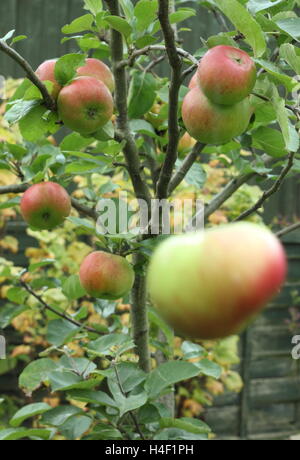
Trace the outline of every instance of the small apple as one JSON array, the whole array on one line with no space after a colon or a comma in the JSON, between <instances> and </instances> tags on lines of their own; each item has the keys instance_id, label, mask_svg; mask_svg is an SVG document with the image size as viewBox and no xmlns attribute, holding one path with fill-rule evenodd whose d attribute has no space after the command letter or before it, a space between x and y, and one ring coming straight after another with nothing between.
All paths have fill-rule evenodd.
<instances>
[{"instance_id":1,"label":"small apple","mask_svg":"<svg viewBox=\"0 0 300 460\"><path fill-rule=\"evenodd\" d=\"M132 288L134 281L134 270L127 260L123 257L102 251L97 251L90 254L86 257L81 265L79 274L82 287L85 289L87 293L94 297L112 300L118 299L124 297Z\"/></svg>"},{"instance_id":2,"label":"small apple","mask_svg":"<svg viewBox=\"0 0 300 460\"><path fill-rule=\"evenodd\" d=\"M87 58L84 66L79 67L77 70L77 76L88 76L93 77L103 82L108 88L113 93L115 85L114 81L114 77L111 71L108 66L98 59L92 58Z\"/></svg>"},{"instance_id":3,"label":"small apple","mask_svg":"<svg viewBox=\"0 0 300 460\"><path fill-rule=\"evenodd\" d=\"M21 212L24 219L31 227L41 230L45 229L50 230L63 223L64 219L69 216L71 209L71 200L66 190L58 184L53 182L45 182L36 184L27 189L21 200Z\"/></svg>"},{"instance_id":4,"label":"small apple","mask_svg":"<svg viewBox=\"0 0 300 460\"><path fill-rule=\"evenodd\" d=\"M113 99L111 93L103 82L92 77L78 77L62 89L58 98L58 108L59 116L67 127L83 135L88 135L96 132L110 120L113 114Z\"/></svg>"},{"instance_id":5,"label":"small apple","mask_svg":"<svg viewBox=\"0 0 300 460\"><path fill-rule=\"evenodd\" d=\"M235 104L241 101L251 93L256 81L256 68L254 62L247 53L240 49L231 46L219 45L209 50L200 61L197 73L199 83L205 95L213 102L218 104L231 105Z\"/></svg>"},{"instance_id":6,"label":"small apple","mask_svg":"<svg viewBox=\"0 0 300 460\"><path fill-rule=\"evenodd\" d=\"M188 88L191 89L199 85L197 72L196 72L191 79L189 83Z\"/></svg>"},{"instance_id":7,"label":"small apple","mask_svg":"<svg viewBox=\"0 0 300 460\"><path fill-rule=\"evenodd\" d=\"M199 87L195 87L185 96L182 107L182 118L185 126L190 136L203 143L216 145L220 144L224 144L228 142L233 138L245 132L248 126L253 112L249 97L240 102L232 106L218 105L210 101L204 94Z\"/></svg>"},{"instance_id":8,"label":"small apple","mask_svg":"<svg viewBox=\"0 0 300 460\"><path fill-rule=\"evenodd\" d=\"M180 139L178 145L178 153L181 154L187 152L192 149L192 147L196 144L196 140L190 136L188 132L185 132L183 136Z\"/></svg>"},{"instance_id":9,"label":"small apple","mask_svg":"<svg viewBox=\"0 0 300 460\"><path fill-rule=\"evenodd\" d=\"M151 260L148 272L148 289L154 305L170 325L183 336L201 339L219 339L240 332L260 311L273 296L278 293L286 274L286 257L281 243L267 228L251 223L234 223L203 231L171 237L157 247Z\"/></svg>"},{"instance_id":10,"label":"small apple","mask_svg":"<svg viewBox=\"0 0 300 460\"><path fill-rule=\"evenodd\" d=\"M49 81L53 83L52 94L51 92L52 97L56 100L61 89L62 88L57 81L55 77L55 67L57 60L58 59L52 59L44 62L39 66L35 73L39 78L42 81Z\"/></svg>"}]
</instances>

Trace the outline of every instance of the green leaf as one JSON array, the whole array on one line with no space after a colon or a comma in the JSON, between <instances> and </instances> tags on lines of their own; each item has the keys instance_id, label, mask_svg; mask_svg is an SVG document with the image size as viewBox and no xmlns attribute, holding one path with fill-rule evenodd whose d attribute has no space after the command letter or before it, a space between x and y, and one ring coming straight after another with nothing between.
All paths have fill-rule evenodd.
<instances>
[{"instance_id":1,"label":"green leaf","mask_svg":"<svg viewBox=\"0 0 300 460\"><path fill-rule=\"evenodd\" d=\"M25 35L21 35L14 37L11 43L10 42L10 46L11 46L16 43L23 40L29 38Z\"/></svg>"},{"instance_id":2,"label":"green leaf","mask_svg":"<svg viewBox=\"0 0 300 460\"><path fill-rule=\"evenodd\" d=\"M128 98L128 114L131 119L136 119L141 118L144 114L150 110L154 103L156 96L156 81L154 77L149 73L142 72L135 70L132 74L132 78L130 84Z\"/></svg>"},{"instance_id":3,"label":"green leaf","mask_svg":"<svg viewBox=\"0 0 300 460\"><path fill-rule=\"evenodd\" d=\"M6 113L4 117L7 122L11 124L17 123L19 121L23 118L35 107L40 105L42 101L38 100L33 100L27 101L21 100L17 100L12 106Z\"/></svg>"},{"instance_id":4,"label":"green leaf","mask_svg":"<svg viewBox=\"0 0 300 460\"><path fill-rule=\"evenodd\" d=\"M62 32L65 34L70 34L91 30L94 19L93 15L91 14L86 14L73 20L71 24L67 25L66 25L62 28Z\"/></svg>"},{"instance_id":5,"label":"green leaf","mask_svg":"<svg viewBox=\"0 0 300 460\"><path fill-rule=\"evenodd\" d=\"M20 197L16 197L0 204L0 210L1 210L17 206L20 204Z\"/></svg>"},{"instance_id":6,"label":"green leaf","mask_svg":"<svg viewBox=\"0 0 300 460\"><path fill-rule=\"evenodd\" d=\"M45 259L40 262L31 264L30 263L28 270L30 272L32 272L39 268L41 268L52 264L56 262L56 260L54 259Z\"/></svg>"},{"instance_id":7,"label":"green leaf","mask_svg":"<svg viewBox=\"0 0 300 460\"><path fill-rule=\"evenodd\" d=\"M211 432L210 427L200 420L189 418L183 418L178 419L170 418L161 418L159 424L161 428L177 428L186 431L190 433L199 434L207 434Z\"/></svg>"},{"instance_id":8,"label":"green leaf","mask_svg":"<svg viewBox=\"0 0 300 460\"><path fill-rule=\"evenodd\" d=\"M247 4L247 6L250 12L254 15L259 12L262 11L269 9L275 6L286 2L286 0L276 0L272 1L268 0L249 0Z\"/></svg>"},{"instance_id":9,"label":"green leaf","mask_svg":"<svg viewBox=\"0 0 300 460\"><path fill-rule=\"evenodd\" d=\"M109 389L115 401L121 418L125 413L130 411L135 410L143 406L147 401L147 393L143 390L138 394L131 395L127 397L123 395L121 391L118 383L115 378L108 379L107 381Z\"/></svg>"},{"instance_id":10,"label":"green leaf","mask_svg":"<svg viewBox=\"0 0 300 460\"><path fill-rule=\"evenodd\" d=\"M233 23L237 30L241 32L246 37L245 40L253 48L255 57L261 57L265 52L267 47L264 35L262 30L260 26L250 13L246 9L238 0L215 0L215 2L220 9L229 19Z\"/></svg>"},{"instance_id":11,"label":"green leaf","mask_svg":"<svg viewBox=\"0 0 300 460\"><path fill-rule=\"evenodd\" d=\"M200 189L201 188L203 187L206 181L207 177L207 175L204 169L200 163L194 163L186 175L184 180L190 185L192 185Z\"/></svg>"},{"instance_id":12,"label":"green leaf","mask_svg":"<svg viewBox=\"0 0 300 460\"><path fill-rule=\"evenodd\" d=\"M27 366L21 374L19 378L19 386L24 389L27 393L31 394L35 390L44 382L48 380L48 376L51 371L57 369L57 364L52 360L47 358L43 358L32 362Z\"/></svg>"},{"instance_id":13,"label":"green leaf","mask_svg":"<svg viewBox=\"0 0 300 460\"><path fill-rule=\"evenodd\" d=\"M116 16L110 15L112 16L107 16L105 17L105 21L115 30L116 30L122 34L126 38L130 36L132 32L132 28L130 24L124 19L118 16Z\"/></svg>"},{"instance_id":14,"label":"green leaf","mask_svg":"<svg viewBox=\"0 0 300 460\"><path fill-rule=\"evenodd\" d=\"M110 121L103 126L102 127L102 128L98 130L94 135L93 133L93 137L99 141L107 141L114 138L115 130L114 124Z\"/></svg>"},{"instance_id":15,"label":"green leaf","mask_svg":"<svg viewBox=\"0 0 300 460\"><path fill-rule=\"evenodd\" d=\"M28 405L19 410L10 420L10 424L12 427L16 427L20 426L23 422L25 420L32 417L42 414L47 411L51 410L51 406L45 403L35 403Z\"/></svg>"},{"instance_id":16,"label":"green leaf","mask_svg":"<svg viewBox=\"0 0 300 460\"><path fill-rule=\"evenodd\" d=\"M11 301L12 302L19 304L23 304L28 296L28 293L20 287L13 287L9 289L6 295L7 299Z\"/></svg>"},{"instance_id":17,"label":"green leaf","mask_svg":"<svg viewBox=\"0 0 300 460\"><path fill-rule=\"evenodd\" d=\"M44 117L47 111L44 106L37 106L32 109L25 117L20 120L19 125L20 130L23 138L30 142L35 142L41 139L47 134L52 134L56 132L59 128L57 124L58 119L56 113L51 112L46 120Z\"/></svg>"},{"instance_id":18,"label":"green leaf","mask_svg":"<svg viewBox=\"0 0 300 460\"><path fill-rule=\"evenodd\" d=\"M85 415L79 415L68 418L65 423L60 426L60 431L61 433L66 439L71 440L75 440L79 438L85 433L88 431L92 423L92 419L89 417Z\"/></svg>"},{"instance_id":19,"label":"green leaf","mask_svg":"<svg viewBox=\"0 0 300 460\"><path fill-rule=\"evenodd\" d=\"M174 441L183 440L188 440L192 441L199 440L207 440L209 435L205 434L196 434L187 432L187 431L176 428L165 428L155 435L153 439L157 441L158 440L170 440Z\"/></svg>"},{"instance_id":20,"label":"green leaf","mask_svg":"<svg viewBox=\"0 0 300 460\"><path fill-rule=\"evenodd\" d=\"M58 347L62 345L71 341L74 336L79 331L79 327L73 324L66 320L61 319L57 319L49 322L47 332L47 341L54 346Z\"/></svg>"},{"instance_id":21,"label":"green leaf","mask_svg":"<svg viewBox=\"0 0 300 460\"><path fill-rule=\"evenodd\" d=\"M137 364L128 362L121 362L116 365L116 369L118 373L119 380L124 392L128 393L145 381L146 377L145 372L140 369ZM101 372L101 374L105 376L110 378L114 378L115 374L115 368L112 367L107 370Z\"/></svg>"},{"instance_id":22,"label":"green leaf","mask_svg":"<svg viewBox=\"0 0 300 460\"><path fill-rule=\"evenodd\" d=\"M298 76L300 73L300 57L296 52L296 47L291 44L285 44L281 45L280 50L280 57L286 61L292 68Z\"/></svg>"},{"instance_id":23,"label":"green leaf","mask_svg":"<svg viewBox=\"0 0 300 460\"><path fill-rule=\"evenodd\" d=\"M297 152L299 148L299 136L295 128L291 123L289 117L289 113L285 106L285 100L281 98L274 84L273 89L272 103L277 115L277 119L281 129L285 143L286 150L293 152Z\"/></svg>"},{"instance_id":24,"label":"green leaf","mask_svg":"<svg viewBox=\"0 0 300 460\"><path fill-rule=\"evenodd\" d=\"M124 334L113 333L115 334L104 335L106 336L101 337L94 341L92 341L87 345L88 351L99 356L114 356L117 354L118 348L122 346L132 339Z\"/></svg>"},{"instance_id":25,"label":"green leaf","mask_svg":"<svg viewBox=\"0 0 300 460\"><path fill-rule=\"evenodd\" d=\"M254 61L258 64L265 70L274 78L285 86L290 93L298 87L299 89L300 85L299 82L293 78L281 72L281 71L275 64L265 60L261 59L257 59Z\"/></svg>"},{"instance_id":26,"label":"green leaf","mask_svg":"<svg viewBox=\"0 0 300 460\"><path fill-rule=\"evenodd\" d=\"M60 149L63 151L70 151L74 150L74 151L83 149L87 147L92 143L94 142L94 138L87 138L83 137L78 133L73 132L65 137L60 144Z\"/></svg>"},{"instance_id":27,"label":"green leaf","mask_svg":"<svg viewBox=\"0 0 300 460\"><path fill-rule=\"evenodd\" d=\"M76 300L84 296L86 293L85 289L82 288L79 278L80 277L76 274L77 275L71 275L67 280L63 282L62 289L63 294L71 301Z\"/></svg>"},{"instance_id":28,"label":"green leaf","mask_svg":"<svg viewBox=\"0 0 300 460\"><path fill-rule=\"evenodd\" d=\"M300 19L298 16L297 18L291 17L293 18L282 19L275 21L281 30L285 32L294 39L297 40L300 38Z\"/></svg>"},{"instance_id":29,"label":"green leaf","mask_svg":"<svg viewBox=\"0 0 300 460\"><path fill-rule=\"evenodd\" d=\"M136 27L138 31L142 31L146 30L151 23L156 19L157 15L158 5L158 1L156 0L140 0L136 5L134 9L134 15L136 16L137 20Z\"/></svg>"},{"instance_id":30,"label":"green leaf","mask_svg":"<svg viewBox=\"0 0 300 460\"><path fill-rule=\"evenodd\" d=\"M268 127L264 127L262 126L253 132L252 135L253 147L257 148L267 153L273 157L282 157L288 154L287 153L283 136L281 132L275 129Z\"/></svg>"},{"instance_id":31,"label":"green leaf","mask_svg":"<svg viewBox=\"0 0 300 460\"><path fill-rule=\"evenodd\" d=\"M198 362L194 363L198 368L200 372L206 376L212 377L216 379L219 379L222 373L222 367L206 358Z\"/></svg>"},{"instance_id":32,"label":"green leaf","mask_svg":"<svg viewBox=\"0 0 300 460\"><path fill-rule=\"evenodd\" d=\"M197 366L191 363L180 361L171 361L161 365L150 373L147 378L145 387L151 399L158 397L163 390L172 385L180 381L189 379L198 375L200 371Z\"/></svg>"},{"instance_id":33,"label":"green leaf","mask_svg":"<svg viewBox=\"0 0 300 460\"><path fill-rule=\"evenodd\" d=\"M156 137L155 131L152 125L148 122L144 120L138 119L134 119L130 121L130 128L133 132L147 135L151 137Z\"/></svg>"},{"instance_id":34,"label":"green leaf","mask_svg":"<svg viewBox=\"0 0 300 460\"><path fill-rule=\"evenodd\" d=\"M71 53L65 55L59 59L56 63L55 68L55 77L59 84L63 86L70 82L76 74L76 69L85 64L85 56L81 54Z\"/></svg>"},{"instance_id":35,"label":"green leaf","mask_svg":"<svg viewBox=\"0 0 300 460\"><path fill-rule=\"evenodd\" d=\"M5 305L0 308L0 329L4 329L5 328L10 324L13 319L21 314L28 309L29 309L29 307L24 305L19 306L8 304Z\"/></svg>"},{"instance_id":36,"label":"green leaf","mask_svg":"<svg viewBox=\"0 0 300 460\"><path fill-rule=\"evenodd\" d=\"M10 428L12 429L8 429L0 431L0 441L7 440L17 440L27 438L39 438L43 439L48 440L52 434L52 430L46 429L37 429L15 428Z\"/></svg>"},{"instance_id":37,"label":"green leaf","mask_svg":"<svg viewBox=\"0 0 300 460\"><path fill-rule=\"evenodd\" d=\"M196 11L194 9L190 8L181 8L174 12L169 15L169 17L170 23L173 24L181 22L191 17L196 15Z\"/></svg>"},{"instance_id":38,"label":"green leaf","mask_svg":"<svg viewBox=\"0 0 300 460\"><path fill-rule=\"evenodd\" d=\"M72 399L92 404L99 405L114 407L117 407L116 402L105 393L101 391L78 390L72 390L68 392L68 396Z\"/></svg>"},{"instance_id":39,"label":"green leaf","mask_svg":"<svg viewBox=\"0 0 300 460\"><path fill-rule=\"evenodd\" d=\"M182 344L181 348L184 355L184 359L188 360L191 359L201 357L206 354L206 350L201 346L197 344L188 341L184 341Z\"/></svg>"},{"instance_id":40,"label":"green leaf","mask_svg":"<svg viewBox=\"0 0 300 460\"><path fill-rule=\"evenodd\" d=\"M101 382L102 378L96 377L98 378L93 378L86 380L72 372L65 370L61 370L59 371L54 371L49 374L49 379L51 387L53 392L58 391L65 391L75 389L90 389L95 387Z\"/></svg>"},{"instance_id":41,"label":"green leaf","mask_svg":"<svg viewBox=\"0 0 300 460\"><path fill-rule=\"evenodd\" d=\"M84 9L88 10L89 11L95 16L100 12L103 10L102 0L84 0Z\"/></svg>"},{"instance_id":42,"label":"green leaf","mask_svg":"<svg viewBox=\"0 0 300 460\"><path fill-rule=\"evenodd\" d=\"M81 409L77 407L70 405L66 406L60 406L50 410L45 413L42 417L40 421L41 424L46 425L55 426L59 426L66 422L67 419L72 416L83 413Z\"/></svg>"}]
</instances>

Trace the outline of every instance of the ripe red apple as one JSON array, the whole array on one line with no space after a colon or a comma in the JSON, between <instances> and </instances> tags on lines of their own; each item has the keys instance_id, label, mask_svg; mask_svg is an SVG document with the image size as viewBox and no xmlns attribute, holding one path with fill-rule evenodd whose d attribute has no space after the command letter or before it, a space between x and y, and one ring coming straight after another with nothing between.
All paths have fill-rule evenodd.
<instances>
[{"instance_id":1,"label":"ripe red apple","mask_svg":"<svg viewBox=\"0 0 300 460\"><path fill-rule=\"evenodd\" d=\"M62 88L57 81L55 77L55 67L57 60L58 59L52 59L44 62L40 65L36 71L36 75L38 76L41 81L49 81L53 83L52 94L51 92L52 97L56 100L61 89Z\"/></svg>"},{"instance_id":2,"label":"ripe red apple","mask_svg":"<svg viewBox=\"0 0 300 460\"><path fill-rule=\"evenodd\" d=\"M216 339L237 333L248 324L279 290L285 278L286 272L286 260L284 251L280 241L266 228L252 223L234 223L203 231L171 237L158 247L151 260L148 275L148 287L154 305L175 330L184 336L202 339Z\"/></svg>"},{"instance_id":3,"label":"ripe red apple","mask_svg":"<svg viewBox=\"0 0 300 460\"><path fill-rule=\"evenodd\" d=\"M199 82L202 89L206 96L212 101L218 104L232 105L242 100L249 95L255 84L256 78L256 69L255 64L248 54L240 49L229 46L219 45L209 50L200 61L197 73Z\"/></svg>"},{"instance_id":4,"label":"ripe red apple","mask_svg":"<svg viewBox=\"0 0 300 460\"><path fill-rule=\"evenodd\" d=\"M188 88L191 89L199 85L197 72L196 72L191 79L189 83Z\"/></svg>"},{"instance_id":5,"label":"ripe red apple","mask_svg":"<svg viewBox=\"0 0 300 460\"><path fill-rule=\"evenodd\" d=\"M80 268L80 279L82 286L86 291L89 294L94 297L113 300L121 298L129 292L133 285L134 281L134 271L132 267L124 257L101 251L97 251L88 255L84 260Z\"/></svg>"},{"instance_id":6,"label":"ripe red apple","mask_svg":"<svg viewBox=\"0 0 300 460\"><path fill-rule=\"evenodd\" d=\"M100 60L93 58L86 58L85 65L78 68L77 73L78 76L88 76L93 77L103 82L108 88L113 93L115 85L113 75L109 67Z\"/></svg>"},{"instance_id":7,"label":"ripe red apple","mask_svg":"<svg viewBox=\"0 0 300 460\"><path fill-rule=\"evenodd\" d=\"M181 154L186 152L192 149L196 142L196 140L190 136L188 132L184 132L186 133L180 138L178 145L178 153Z\"/></svg>"},{"instance_id":8,"label":"ripe red apple","mask_svg":"<svg viewBox=\"0 0 300 460\"><path fill-rule=\"evenodd\" d=\"M113 114L113 99L111 93L103 82L92 77L78 77L62 89L58 98L58 109L59 115L66 126L73 130L85 135L92 134L96 132L110 120Z\"/></svg>"},{"instance_id":9,"label":"ripe red apple","mask_svg":"<svg viewBox=\"0 0 300 460\"><path fill-rule=\"evenodd\" d=\"M195 87L185 96L182 107L182 116L184 124L190 136L206 144L223 144L228 142L233 138L241 134L246 131L249 124L252 113L249 97L240 102L232 106L218 105L210 101L204 94L199 87Z\"/></svg>"},{"instance_id":10,"label":"ripe red apple","mask_svg":"<svg viewBox=\"0 0 300 460\"><path fill-rule=\"evenodd\" d=\"M70 197L65 189L57 183L49 182L43 182L32 186L25 192L21 200L21 212L25 221L32 227L40 230L45 229L50 230L63 223L64 219L69 216L71 209L71 202Z\"/></svg>"}]
</instances>

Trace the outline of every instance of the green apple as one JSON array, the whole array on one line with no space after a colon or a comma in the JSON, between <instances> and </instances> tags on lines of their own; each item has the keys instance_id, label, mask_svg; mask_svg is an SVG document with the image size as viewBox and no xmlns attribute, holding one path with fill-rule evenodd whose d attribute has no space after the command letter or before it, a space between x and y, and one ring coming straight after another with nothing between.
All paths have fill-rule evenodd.
<instances>
[{"instance_id":1,"label":"green apple","mask_svg":"<svg viewBox=\"0 0 300 460\"><path fill-rule=\"evenodd\" d=\"M41 230L45 229L50 230L63 223L64 219L69 216L71 209L71 200L66 190L58 184L53 182L45 182L36 184L27 189L21 200L21 212L24 219L31 227Z\"/></svg>"},{"instance_id":2,"label":"green apple","mask_svg":"<svg viewBox=\"0 0 300 460\"><path fill-rule=\"evenodd\" d=\"M218 104L231 105L235 104L241 101L251 93L256 81L256 68L254 62L247 53L240 49L231 46L219 45L209 50L200 61L197 73L199 83L206 96L213 102Z\"/></svg>"},{"instance_id":3,"label":"green apple","mask_svg":"<svg viewBox=\"0 0 300 460\"><path fill-rule=\"evenodd\" d=\"M87 293L94 297L113 300L121 298L127 294L132 288L134 281L134 271L130 263L123 257L102 251L97 251L90 254L86 257L81 265L79 274L82 287L85 289Z\"/></svg>"},{"instance_id":4,"label":"green apple","mask_svg":"<svg viewBox=\"0 0 300 460\"><path fill-rule=\"evenodd\" d=\"M64 124L71 129L83 135L89 135L95 133L111 119L113 114L113 99L111 93L103 82L95 78L94 77L78 77L60 91L57 104L59 115Z\"/></svg>"},{"instance_id":5,"label":"green apple","mask_svg":"<svg viewBox=\"0 0 300 460\"><path fill-rule=\"evenodd\" d=\"M210 101L204 94L198 86L195 86L187 93L183 101L182 108L182 118L185 126L190 136L203 143L216 145L227 143L235 137L240 135L246 131L250 121L253 112L249 97L240 102L232 106L218 105Z\"/></svg>"}]
</instances>

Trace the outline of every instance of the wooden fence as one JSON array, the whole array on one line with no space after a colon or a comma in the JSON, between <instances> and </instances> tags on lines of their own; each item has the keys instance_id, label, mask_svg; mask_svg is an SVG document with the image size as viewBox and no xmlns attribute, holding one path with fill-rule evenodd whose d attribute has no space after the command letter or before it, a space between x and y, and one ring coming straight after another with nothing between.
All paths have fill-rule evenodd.
<instances>
[{"instance_id":1,"label":"wooden fence","mask_svg":"<svg viewBox=\"0 0 300 460\"><path fill-rule=\"evenodd\" d=\"M214 406L208 409L206 415L206 420L221 439L250 439L255 440L286 439L293 433L300 433L300 360L293 359L291 353L293 348L292 337L300 333L300 327L292 333L288 323L291 319L290 307L300 310L300 233L295 233L285 238L285 246L288 257L289 269L288 280L280 295L271 303L250 328L241 336L241 364L238 369L244 381L244 388L241 394L227 393L215 399Z\"/></svg>"}]
</instances>

